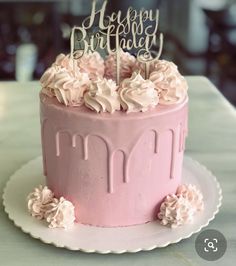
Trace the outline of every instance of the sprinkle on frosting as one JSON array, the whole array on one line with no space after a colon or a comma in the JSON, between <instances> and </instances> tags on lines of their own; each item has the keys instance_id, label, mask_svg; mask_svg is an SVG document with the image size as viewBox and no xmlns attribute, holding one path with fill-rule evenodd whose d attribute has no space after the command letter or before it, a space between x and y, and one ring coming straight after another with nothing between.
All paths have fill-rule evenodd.
<instances>
[{"instance_id":1,"label":"sprinkle on frosting","mask_svg":"<svg viewBox=\"0 0 236 266\"><path fill-rule=\"evenodd\" d=\"M96 80L98 78L103 78L104 74L105 67L104 65L104 61L103 59L98 52L90 52L86 54L85 54L77 60L78 67L79 67L81 72L86 73L88 74L90 79L92 80Z\"/></svg>"},{"instance_id":2,"label":"sprinkle on frosting","mask_svg":"<svg viewBox=\"0 0 236 266\"><path fill-rule=\"evenodd\" d=\"M66 200L62 197L59 199L54 198L52 202L48 204L46 209L45 216L44 216L46 220L49 224L49 228L63 228L67 229L71 227L74 224L75 218L74 206L71 202Z\"/></svg>"},{"instance_id":3,"label":"sprinkle on frosting","mask_svg":"<svg viewBox=\"0 0 236 266\"><path fill-rule=\"evenodd\" d=\"M28 202L28 210L32 216L37 218L38 219L43 219L44 217L45 209L46 205L52 201L54 196L51 190L46 186L44 187L40 185L37 189L36 187L33 192L29 194L27 198Z\"/></svg>"},{"instance_id":4,"label":"sprinkle on frosting","mask_svg":"<svg viewBox=\"0 0 236 266\"><path fill-rule=\"evenodd\" d=\"M130 78L133 72L135 65L136 61L135 57L128 53L121 50L120 55L120 77L121 81L127 78ZM116 54L111 54L109 55L108 55L105 61L105 77L108 79L116 80Z\"/></svg>"},{"instance_id":5,"label":"sprinkle on frosting","mask_svg":"<svg viewBox=\"0 0 236 266\"><path fill-rule=\"evenodd\" d=\"M203 197L201 193L195 186L191 185L182 185L177 188L177 193L169 195L166 197L161 205L160 210L158 214L158 218L159 218L162 225L167 225L173 228L192 222L194 216L198 211L202 211L204 208Z\"/></svg>"},{"instance_id":6,"label":"sprinkle on frosting","mask_svg":"<svg viewBox=\"0 0 236 266\"><path fill-rule=\"evenodd\" d=\"M85 93L84 97L85 105L92 110L96 111L97 113L100 112L107 112L112 113L116 110L120 110L120 103L118 94L116 90L117 88L116 83L112 80L108 80L104 78L105 79L100 79L92 83L91 83L89 91Z\"/></svg>"},{"instance_id":7,"label":"sprinkle on frosting","mask_svg":"<svg viewBox=\"0 0 236 266\"><path fill-rule=\"evenodd\" d=\"M164 105L175 104L176 104L182 101L186 97L187 93L188 86L186 81L184 78L179 72L176 65L174 63L166 61L167 60L158 60L154 67L154 69L151 73L150 76L150 80L154 83L156 88L159 93L160 97L160 99L159 103Z\"/></svg>"},{"instance_id":8,"label":"sprinkle on frosting","mask_svg":"<svg viewBox=\"0 0 236 266\"><path fill-rule=\"evenodd\" d=\"M149 80L144 80L142 76L138 73L134 72L130 79L125 79L121 84L121 88L120 86L119 92L121 103L123 110L126 110L127 113L132 112L137 112L141 111L144 112L151 108L155 107L158 103L158 96L154 83Z\"/></svg>"}]
</instances>

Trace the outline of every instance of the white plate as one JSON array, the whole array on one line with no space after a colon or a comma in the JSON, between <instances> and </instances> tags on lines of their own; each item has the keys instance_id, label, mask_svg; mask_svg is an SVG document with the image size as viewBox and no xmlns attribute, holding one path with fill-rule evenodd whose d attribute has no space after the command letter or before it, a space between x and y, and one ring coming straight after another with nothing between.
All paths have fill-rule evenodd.
<instances>
[{"instance_id":1,"label":"white plate","mask_svg":"<svg viewBox=\"0 0 236 266\"><path fill-rule=\"evenodd\" d=\"M176 243L183 239L190 237L194 233L199 232L202 228L208 225L210 221L214 219L215 215L219 210L222 199L222 192L219 184L211 172L197 162L187 157L184 158L183 176L183 183L190 183L195 185L202 191L204 198L205 210L196 215L193 224L173 229L160 225L158 221L152 222L146 224L126 227L112 228L105 228L82 225L83 224L76 224L70 230L58 229L49 229L44 222L30 216L27 211L26 202L27 195L37 186L45 183L42 171L42 158L38 157L24 165L11 176L5 188L3 196L3 204L8 215L15 225L21 228L23 232L28 233L34 238L40 239L42 242L71 250L78 250L86 252L111 253L137 252L143 250L151 250L158 247L164 247L172 243Z\"/></svg>"}]
</instances>

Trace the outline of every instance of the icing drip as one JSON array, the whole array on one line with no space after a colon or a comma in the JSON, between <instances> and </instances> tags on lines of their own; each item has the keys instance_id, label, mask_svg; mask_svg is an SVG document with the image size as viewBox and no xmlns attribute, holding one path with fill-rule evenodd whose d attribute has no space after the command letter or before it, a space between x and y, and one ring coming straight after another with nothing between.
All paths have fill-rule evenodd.
<instances>
[{"instance_id":1,"label":"icing drip","mask_svg":"<svg viewBox=\"0 0 236 266\"><path fill-rule=\"evenodd\" d=\"M70 137L72 148L76 148L77 141L76 140L78 136L82 141L83 160L89 160L89 150L88 152L89 138L92 137L96 137L100 139L105 145L107 149L108 156L107 167L108 180L107 181L107 189L108 193L114 193L113 176L113 166L114 162L113 158L116 151L122 151L124 158L123 166L124 180L123 178L124 183L128 183L130 181L128 172L130 161L132 157L132 154L136 146L146 132L151 131L154 133L154 144L153 153L158 156L158 140L161 134L158 130L154 129L150 129L141 134L138 139L132 147L128 150L122 150L122 148L117 148L110 146L109 141L105 137L98 135L91 134L89 135L83 135L76 133L72 133L65 130L57 131L55 136L56 156L59 157L60 155L60 134L66 134ZM175 163L176 157L178 152L183 152L176 149L177 139L182 140L180 132L182 131L182 124L180 124L181 130L179 130L179 126L174 129L167 129L170 131L172 140L171 151L171 156L170 177L171 179L175 177Z\"/></svg>"}]
</instances>

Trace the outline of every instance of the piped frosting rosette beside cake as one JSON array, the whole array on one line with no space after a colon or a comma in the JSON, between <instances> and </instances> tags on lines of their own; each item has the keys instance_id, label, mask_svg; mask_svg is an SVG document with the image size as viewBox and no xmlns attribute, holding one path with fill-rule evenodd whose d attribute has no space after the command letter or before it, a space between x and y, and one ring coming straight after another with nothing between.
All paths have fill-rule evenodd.
<instances>
[{"instance_id":1,"label":"piped frosting rosette beside cake","mask_svg":"<svg viewBox=\"0 0 236 266\"><path fill-rule=\"evenodd\" d=\"M135 57L126 52L120 51L120 83L116 84L116 59L115 54L110 54L104 59L96 52L90 52L81 57L77 53L73 58L69 55L60 54L52 65L46 70L41 79L40 109L43 159L44 172L46 179L47 189L40 188L36 194L30 196L28 205L30 213L34 216L47 221L50 227L69 227L75 220L81 223L96 226L116 227L140 224L159 219L163 225L177 226L191 220L196 211L191 211L190 205L194 209L195 204L188 199L195 193L192 187L180 187L185 139L187 135L188 108L187 84L174 63L163 60L157 60L151 65L149 78L145 79L143 73L143 65L139 63ZM43 199L45 194L51 195L49 201L44 203ZM53 196L48 192L49 188Z\"/></svg>"}]
</instances>

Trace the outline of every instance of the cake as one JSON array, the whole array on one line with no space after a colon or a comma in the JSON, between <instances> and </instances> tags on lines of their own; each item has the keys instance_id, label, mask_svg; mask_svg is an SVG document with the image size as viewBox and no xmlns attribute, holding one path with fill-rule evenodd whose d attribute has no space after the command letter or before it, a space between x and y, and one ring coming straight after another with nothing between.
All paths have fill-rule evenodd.
<instances>
[{"instance_id":1,"label":"cake","mask_svg":"<svg viewBox=\"0 0 236 266\"><path fill-rule=\"evenodd\" d=\"M161 98L162 103L145 111L133 112L130 107L129 113L119 106L113 113L105 112L97 112L88 108L85 104L78 106L67 106L59 102L57 97L51 97L41 91L40 98L40 108L44 170L47 185L58 198L62 196L74 203L77 222L98 226L126 226L144 223L156 219L156 214L164 197L169 194L174 193L181 182L181 177L185 139L187 132L188 98L185 92L180 100L176 97L174 104ZM186 92L186 83L180 74L175 74L177 70L172 63L160 60L161 69L166 67L166 72L160 72L159 76L170 75L157 82L165 86L164 82L169 78L172 83L167 90L181 82L181 89ZM133 72L129 78L123 80L123 86L128 87L125 83L130 82L136 86L134 90L138 89L139 84L145 84L145 80L140 75ZM49 69L42 78L43 90L48 90L43 84L48 84L50 78ZM56 80L52 88L59 86L55 83L66 84ZM53 65L50 70L56 70L60 65ZM154 87L154 83L150 80L148 85ZM59 55L68 61L68 56ZM95 81L101 85L106 86L99 81ZM140 80L135 83L135 78ZM171 67L173 72L169 73Z\"/></svg>"},{"instance_id":2,"label":"cake","mask_svg":"<svg viewBox=\"0 0 236 266\"><path fill-rule=\"evenodd\" d=\"M31 214L37 218L47 220L50 227L68 227L75 222L83 224L100 227L118 227L137 225L160 219L162 224L171 226L181 225L188 221L196 211L202 209L202 198L199 191L189 185L183 186L181 182L185 141L188 130L188 97L187 92L188 86L184 77L180 74L176 65L172 62L149 56L139 54L135 57L120 47L114 52L108 50L108 55L104 58L96 51L87 49L75 51L73 31L71 53L67 55L63 54L58 55L55 61L45 72L40 80L42 87L40 94L40 112L43 164L44 173L47 187L40 187L34 190L28 197L28 208ZM80 30L84 33L89 26L84 23ZM100 20L102 16L104 8L100 10ZM160 38L160 51L162 44L162 38ZM152 38L156 41L154 34Z\"/></svg>"}]
</instances>

